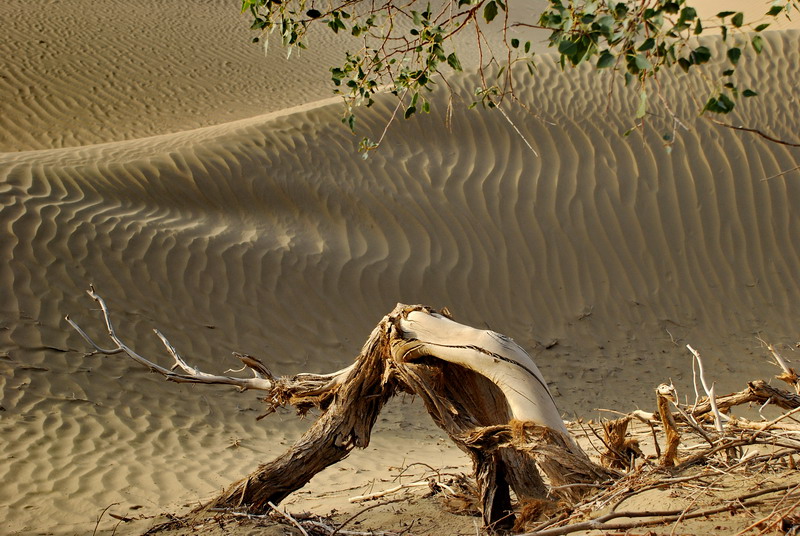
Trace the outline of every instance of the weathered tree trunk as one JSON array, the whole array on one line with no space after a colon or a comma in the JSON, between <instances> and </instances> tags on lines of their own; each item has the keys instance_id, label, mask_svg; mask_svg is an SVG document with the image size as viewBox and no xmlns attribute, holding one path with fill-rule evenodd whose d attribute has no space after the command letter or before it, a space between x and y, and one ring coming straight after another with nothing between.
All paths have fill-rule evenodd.
<instances>
[{"instance_id":1,"label":"weathered tree trunk","mask_svg":"<svg viewBox=\"0 0 800 536\"><path fill-rule=\"evenodd\" d=\"M287 451L228 488L203 508L237 508L261 513L307 483L314 475L347 456L354 447L368 447L371 430L384 404L399 390L420 396L431 417L472 460L481 497L484 525L500 529L512 525L511 489L519 499L542 498L550 493L538 471L542 470L562 498L577 499L588 489L580 485L603 481L616 474L591 462L567 431L541 373L526 352L509 338L491 331L479 330L454 322L446 311L440 313L427 307L399 305L376 326L353 365L335 373L326 375L304 374L276 379L260 361L248 356L238 356L253 373L253 379L211 375L190 367L163 336L159 334L176 363L170 370L144 358L125 345L115 333L104 301L91 289L90 294L102 307L110 337L117 347L105 350L93 342L72 320L68 321L100 352L109 354L122 352L175 382L220 383L267 391L270 408L291 404L303 412L315 406L324 412L309 430Z\"/></svg>"},{"instance_id":2,"label":"weathered tree trunk","mask_svg":"<svg viewBox=\"0 0 800 536\"><path fill-rule=\"evenodd\" d=\"M456 323L446 316L424 307L399 305L374 330L347 376L337 384L332 400L325 412L305 435L285 453L227 489L208 506L233 507L262 511L269 502L276 503L309 481L314 474L345 457L353 447L367 447L370 431L384 403L399 389L419 396L434 420L472 460L480 493L484 525L503 529L513 524L510 489L521 499L544 497L549 492L537 469L537 463L553 484L560 486L601 481L611 476L610 472L592 463L569 435L543 379L530 357L510 339L492 332L478 330ZM584 490L569 485L560 495L576 499Z\"/></svg>"},{"instance_id":3,"label":"weathered tree trunk","mask_svg":"<svg viewBox=\"0 0 800 536\"><path fill-rule=\"evenodd\" d=\"M304 486L316 474L347 456L354 447L365 448L369 443L371 430L383 406L396 392L395 382L386 377L386 363L383 357L387 350L387 341L379 326L372 333L353 367L342 381L325 412L300 439L286 452L272 461L262 465L244 479L231 485L207 506L214 507L245 507L254 511L268 511L270 502L277 504L290 494Z\"/></svg>"},{"instance_id":4,"label":"weathered tree trunk","mask_svg":"<svg viewBox=\"0 0 800 536\"><path fill-rule=\"evenodd\" d=\"M508 423L511 419L506 401L500 390L486 378L468 369L430 357L424 357L413 363L393 363L401 385L408 391L419 396L437 425L445 431L458 447L469 455L473 463L475 475L481 495L481 508L484 525L499 528L514 525L511 514L510 487L519 499L544 498L547 494L547 488L542 480L533 457L513 447L506 447L489 449L471 444L469 440L471 431L494 425Z\"/></svg>"}]
</instances>

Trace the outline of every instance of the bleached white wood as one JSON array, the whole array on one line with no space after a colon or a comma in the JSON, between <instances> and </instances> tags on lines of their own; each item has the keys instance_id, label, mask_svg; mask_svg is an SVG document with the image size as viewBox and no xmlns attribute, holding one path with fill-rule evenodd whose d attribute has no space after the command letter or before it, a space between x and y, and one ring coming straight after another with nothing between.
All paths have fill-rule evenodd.
<instances>
[{"instance_id":1,"label":"bleached white wood","mask_svg":"<svg viewBox=\"0 0 800 536\"><path fill-rule=\"evenodd\" d=\"M395 359L402 362L410 361L427 355L465 367L482 375L497 385L506 397L513 419L532 422L560 432L566 437L570 437L550 391L541 373L532 358L511 338L493 331L478 329L458 323L442 315L425 311L414 311L400 318L396 324L402 332L392 337L392 349Z\"/></svg>"},{"instance_id":2,"label":"bleached white wood","mask_svg":"<svg viewBox=\"0 0 800 536\"><path fill-rule=\"evenodd\" d=\"M276 388L276 380L261 362L250 356L235 354L254 375L249 378L244 378L206 373L188 364L164 335L159 330L154 330L175 362L171 368L167 368L139 354L125 343L117 334L110 317L110 313L104 300L92 287L87 292L101 307L108 335L115 345L111 348L102 348L75 322L67 315L65 319L99 354L110 355L124 353L135 361L162 375L167 379L179 383L224 384L233 386L243 391L251 389L256 390L271 391ZM343 369L329 374L302 373L295 376L286 385L294 385L307 396L329 391L339 386L353 369L353 364ZM183 373L176 372L175 369L181 369Z\"/></svg>"},{"instance_id":3,"label":"bleached white wood","mask_svg":"<svg viewBox=\"0 0 800 536\"><path fill-rule=\"evenodd\" d=\"M699 369L701 382L709 400L715 420L715 426L718 432L722 433L725 430L722 422L723 418L718 408L716 399L714 382L709 387L705 378L703 363L699 353L691 345L687 344L686 347L693 355Z\"/></svg>"}]
</instances>

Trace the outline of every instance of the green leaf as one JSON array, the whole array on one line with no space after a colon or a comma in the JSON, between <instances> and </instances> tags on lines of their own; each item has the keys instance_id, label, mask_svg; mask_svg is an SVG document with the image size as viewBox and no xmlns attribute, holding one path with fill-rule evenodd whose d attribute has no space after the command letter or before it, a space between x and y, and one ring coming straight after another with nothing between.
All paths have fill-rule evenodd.
<instances>
[{"instance_id":1,"label":"green leaf","mask_svg":"<svg viewBox=\"0 0 800 536\"><path fill-rule=\"evenodd\" d=\"M511 41L511 46L514 48L518 48L520 43L519 39L515 38L512 38Z\"/></svg>"},{"instance_id":2,"label":"green leaf","mask_svg":"<svg viewBox=\"0 0 800 536\"><path fill-rule=\"evenodd\" d=\"M751 42L753 47L755 51L759 54L762 52L763 46L763 41L761 36L759 35L755 35L754 37L753 35Z\"/></svg>"},{"instance_id":3,"label":"green leaf","mask_svg":"<svg viewBox=\"0 0 800 536\"><path fill-rule=\"evenodd\" d=\"M724 70L722 73L723 76L730 76L734 74L734 69L727 69L728 70Z\"/></svg>"},{"instance_id":4,"label":"green leaf","mask_svg":"<svg viewBox=\"0 0 800 536\"><path fill-rule=\"evenodd\" d=\"M524 50L526 54L530 52L531 44L531 42L527 40L524 46Z\"/></svg>"},{"instance_id":5,"label":"green leaf","mask_svg":"<svg viewBox=\"0 0 800 536\"><path fill-rule=\"evenodd\" d=\"M655 41L652 37L648 37L637 50L641 52L646 51L652 49L655 45Z\"/></svg>"},{"instance_id":6,"label":"green leaf","mask_svg":"<svg viewBox=\"0 0 800 536\"><path fill-rule=\"evenodd\" d=\"M637 54L635 58L635 63L637 68L642 71L647 70L652 68L651 62L647 59L645 55L641 54Z\"/></svg>"},{"instance_id":7,"label":"green leaf","mask_svg":"<svg viewBox=\"0 0 800 536\"><path fill-rule=\"evenodd\" d=\"M698 18L696 22L695 28L693 33L696 35L700 35L703 31L702 21Z\"/></svg>"},{"instance_id":8,"label":"green leaf","mask_svg":"<svg viewBox=\"0 0 800 536\"><path fill-rule=\"evenodd\" d=\"M558 50L561 55L570 58L576 53L578 48L576 43L565 39L560 42L558 46Z\"/></svg>"},{"instance_id":9,"label":"green leaf","mask_svg":"<svg viewBox=\"0 0 800 536\"><path fill-rule=\"evenodd\" d=\"M624 76L625 84L626 87L629 86L634 79L633 75L629 72L626 72Z\"/></svg>"},{"instance_id":10,"label":"green leaf","mask_svg":"<svg viewBox=\"0 0 800 536\"><path fill-rule=\"evenodd\" d=\"M759 94L755 91L750 89L745 89L742 94L745 97L751 97L756 96Z\"/></svg>"},{"instance_id":11,"label":"green leaf","mask_svg":"<svg viewBox=\"0 0 800 536\"><path fill-rule=\"evenodd\" d=\"M726 94L721 94L716 97L710 97L704 108L704 111L709 111L713 113L727 114L735 108L735 104Z\"/></svg>"},{"instance_id":12,"label":"green leaf","mask_svg":"<svg viewBox=\"0 0 800 536\"><path fill-rule=\"evenodd\" d=\"M498 12L498 8L497 4L495 0L491 0L491 1L487 3L484 9L483 14L484 19L488 23L492 21L497 16Z\"/></svg>"},{"instance_id":13,"label":"green leaf","mask_svg":"<svg viewBox=\"0 0 800 536\"><path fill-rule=\"evenodd\" d=\"M732 23L735 27L739 28L743 25L744 16L743 12L737 12L732 18Z\"/></svg>"},{"instance_id":14,"label":"green leaf","mask_svg":"<svg viewBox=\"0 0 800 536\"><path fill-rule=\"evenodd\" d=\"M609 15L605 15L597 19L595 23L600 30L606 34L612 34L613 26L615 21L613 16Z\"/></svg>"},{"instance_id":15,"label":"green leaf","mask_svg":"<svg viewBox=\"0 0 800 536\"><path fill-rule=\"evenodd\" d=\"M666 13L673 14L677 13L682 2L672 1L668 1L664 2L660 2L663 8Z\"/></svg>"},{"instance_id":16,"label":"green leaf","mask_svg":"<svg viewBox=\"0 0 800 536\"><path fill-rule=\"evenodd\" d=\"M306 12L306 16L312 19L314 19L318 18L322 16L322 14L319 10L313 9L311 9Z\"/></svg>"},{"instance_id":17,"label":"green leaf","mask_svg":"<svg viewBox=\"0 0 800 536\"><path fill-rule=\"evenodd\" d=\"M327 23L330 28L337 34L340 29L345 30L346 26L338 16L334 16L334 18Z\"/></svg>"},{"instance_id":18,"label":"green leaf","mask_svg":"<svg viewBox=\"0 0 800 536\"><path fill-rule=\"evenodd\" d=\"M340 68L331 68L331 77L333 82L335 86L340 86L342 81L345 76L345 72Z\"/></svg>"},{"instance_id":19,"label":"green leaf","mask_svg":"<svg viewBox=\"0 0 800 536\"><path fill-rule=\"evenodd\" d=\"M735 103L726 95L721 93L719 101L725 107L726 111L722 113L727 113L731 111L732 111L735 106Z\"/></svg>"},{"instance_id":20,"label":"green leaf","mask_svg":"<svg viewBox=\"0 0 800 536\"><path fill-rule=\"evenodd\" d=\"M404 116L405 119L409 119L416 111L416 107L412 106L411 106L406 109Z\"/></svg>"},{"instance_id":21,"label":"green leaf","mask_svg":"<svg viewBox=\"0 0 800 536\"><path fill-rule=\"evenodd\" d=\"M776 5L771 7L767 13L768 16L776 16L784 10L786 6L785 6Z\"/></svg>"},{"instance_id":22,"label":"green leaf","mask_svg":"<svg viewBox=\"0 0 800 536\"><path fill-rule=\"evenodd\" d=\"M601 54L597 62L597 68L599 69L611 67L615 62L615 56L605 49Z\"/></svg>"},{"instance_id":23,"label":"green leaf","mask_svg":"<svg viewBox=\"0 0 800 536\"><path fill-rule=\"evenodd\" d=\"M722 11L723 12L719 12L717 15L718 18L724 18L731 15L733 15L737 12L731 11Z\"/></svg>"},{"instance_id":24,"label":"green leaf","mask_svg":"<svg viewBox=\"0 0 800 536\"><path fill-rule=\"evenodd\" d=\"M764 23L755 27L755 32L760 32L764 30L770 26L770 23Z\"/></svg>"},{"instance_id":25,"label":"green leaf","mask_svg":"<svg viewBox=\"0 0 800 536\"><path fill-rule=\"evenodd\" d=\"M691 7L684 7L681 11L680 19L688 21L694 20L697 16L696 10Z\"/></svg>"},{"instance_id":26,"label":"green leaf","mask_svg":"<svg viewBox=\"0 0 800 536\"><path fill-rule=\"evenodd\" d=\"M647 92L643 89L640 94L640 101L636 113L636 118L639 119L643 118L645 116L647 109Z\"/></svg>"},{"instance_id":27,"label":"green leaf","mask_svg":"<svg viewBox=\"0 0 800 536\"><path fill-rule=\"evenodd\" d=\"M455 53L452 53L447 56L447 62L450 67L456 71L462 71L462 66L458 58Z\"/></svg>"},{"instance_id":28,"label":"green leaf","mask_svg":"<svg viewBox=\"0 0 800 536\"><path fill-rule=\"evenodd\" d=\"M732 47L727 52L727 56L730 62L735 65L737 64L741 56L741 49L737 47Z\"/></svg>"},{"instance_id":29,"label":"green leaf","mask_svg":"<svg viewBox=\"0 0 800 536\"><path fill-rule=\"evenodd\" d=\"M711 52L706 46L700 46L694 50L690 54L690 61L694 64L700 65L709 61L711 57Z\"/></svg>"}]
</instances>

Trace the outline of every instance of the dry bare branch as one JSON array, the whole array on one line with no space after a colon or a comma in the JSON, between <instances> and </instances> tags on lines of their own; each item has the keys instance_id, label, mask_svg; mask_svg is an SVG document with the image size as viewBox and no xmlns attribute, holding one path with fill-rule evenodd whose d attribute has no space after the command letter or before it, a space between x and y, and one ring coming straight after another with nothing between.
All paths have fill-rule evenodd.
<instances>
[{"instance_id":1,"label":"dry bare branch","mask_svg":"<svg viewBox=\"0 0 800 536\"><path fill-rule=\"evenodd\" d=\"M712 412L714 416L715 425L718 432L723 432L724 428L722 422L722 417L716 402L715 389L714 382L709 386L705 378L703 363L699 353L688 344L686 346L693 355L697 363L699 370L701 382L711 405Z\"/></svg>"},{"instance_id":2,"label":"dry bare branch","mask_svg":"<svg viewBox=\"0 0 800 536\"><path fill-rule=\"evenodd\" d=\"M115 346L109 349L101 347L90 338L83 329L68 316L64 319L94 348L96 353L107 355L123 353L135 361L164 376L167 380L182 383L224 384L235 386L242 390L253 389L270 391L273 387L273 380L256 376L252 378L239 378L228 376L222 376L205 373L188 365L180 356L168 340L158 330L154 330L176 362L170 370L146 358L135 351L119 338L110 317L108 308L103 298L91 287L87 292L101 307L108 334ZM174 368L181 368L185 373L175 373Z\"/></svg>"}]
</instances>

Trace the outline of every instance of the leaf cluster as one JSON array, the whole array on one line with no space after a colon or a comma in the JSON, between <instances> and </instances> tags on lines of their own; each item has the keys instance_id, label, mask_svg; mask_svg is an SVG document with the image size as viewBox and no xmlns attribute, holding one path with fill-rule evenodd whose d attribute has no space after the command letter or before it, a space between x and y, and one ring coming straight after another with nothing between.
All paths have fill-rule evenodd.
<instances>
[{"instance_id":1,"label":"leaf cluster","mask_svg":"<svg viewBox=\"0 0 800 536\"><path fill-rule=\"evenodd\" d=\"M342 121L356 131L355 107L372 105L374 95L385 88L399 98L393 118L431 111L428 95L437 83L447 83L447 73L463 70L453 38L466 30L473 32L478 53L481 82L472 105L499 106L506 97L514 99L512 68L521 63L535 76L535 60L530 41L522 42L516 37L508 37L510 29L517 26L548 30L550 46L556 50L562 68L588 63L598 70L611 70L623 74L627 84L638 84L641 97L635 115L641 121L647 115L652 83L662 69L678 68L687 72L712 62L714 53L696 37L709 32L721 34L724 44L723 70L717 75L711 75L713 88L701 112L727 114L735 108L737 98L757 96L757 89L737 87L734 73L747 47L760 55L764 48L762 33L776 17L800 9L800 0L773 0L761 21L746 21L743 12L723 11L704 21L686 0L550 0L536 21L510 22L507 0L444 0L435 9L419 0L405 2L365 0L242 0L242 11L252 15L252 28L262 33L253 41L266 40L276 31L286 49L307 48L309 27L316 24L353 39L354 46L346 54L343 63L330 69L335 92L344 96L347 107ZM484 33L486 25L500 24L506 47L502 54L493 54ZM361 150L368 151L378 146L379 141L362 140Z\"/></svg>"},{"instance_id":2,"label":"leaf cluster","mask_svg":"<svg viewBox=\"0 0 800 536\"><path fill-rule=\"evenodd\" d=\"M763 51L763 40L760 33L769 27L770 23L745 23L743 12L724 11L707 21L701 20L696 9L683 0L656 0L637 2L609 1L572 1L552 0L540 17L541 26L550 30L550 45L558 50L562 67L568 63L574 66L592 61L597 69L616 69L624 73L627 83L639 82L643 90L641 103L635 116L642 119L647 112L646 83L648 79L656 77L661 70L677 66L685 72L712 61L713 52L695 38L710 30L720 33L726 45L725 58L727 65L721 73L719 86L708 99L702 110L717 113L728 113L734 109L739 90L732 79L745 47L751 46L758 55ZM798 5L792 2L775 2L765 16L774 17ZM746 97L757 95L754 89L746 89L740 93Z\"/></svg>"}]
</instances>

